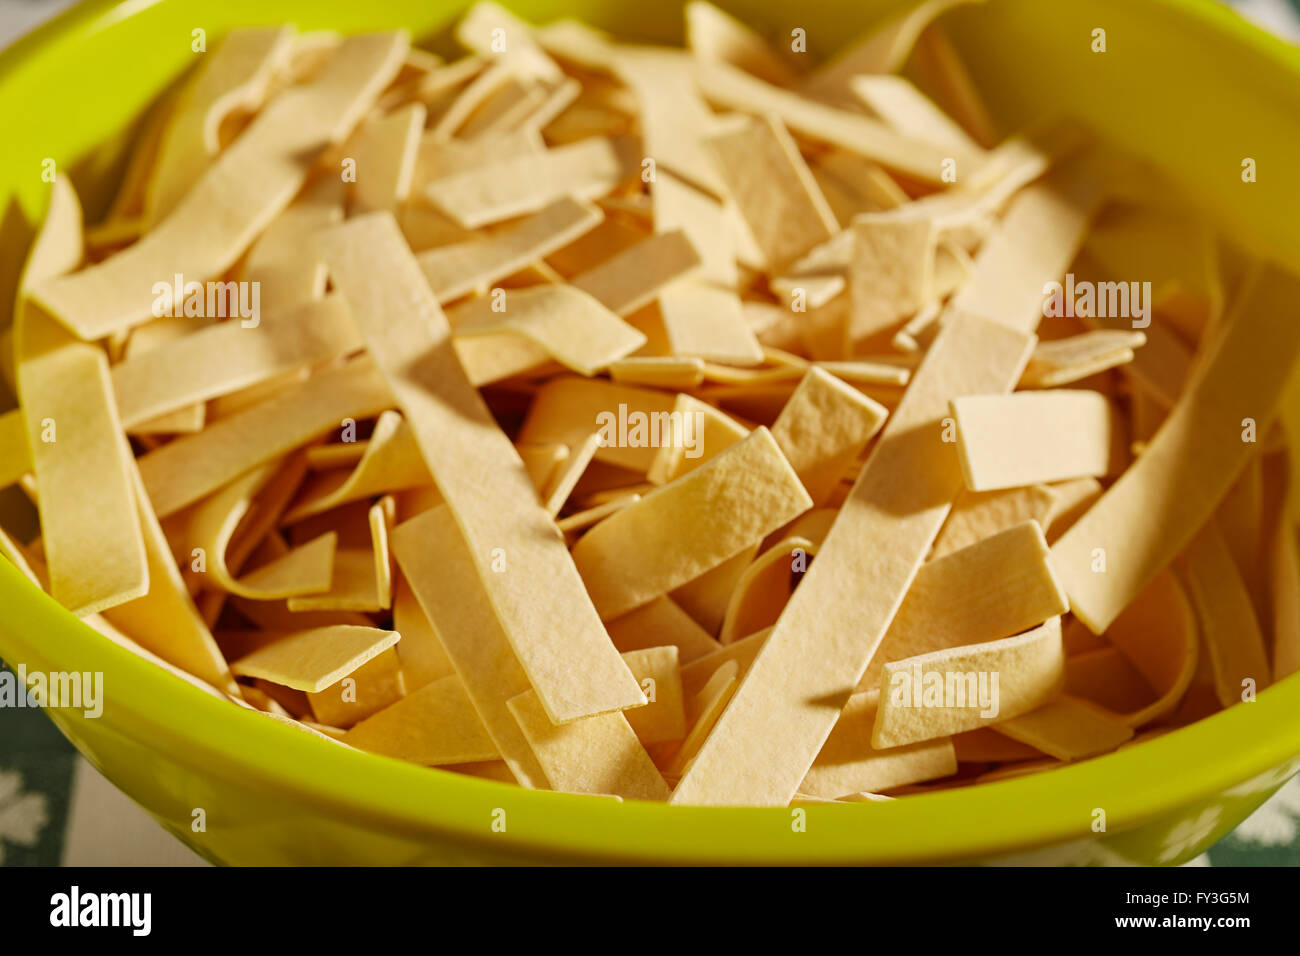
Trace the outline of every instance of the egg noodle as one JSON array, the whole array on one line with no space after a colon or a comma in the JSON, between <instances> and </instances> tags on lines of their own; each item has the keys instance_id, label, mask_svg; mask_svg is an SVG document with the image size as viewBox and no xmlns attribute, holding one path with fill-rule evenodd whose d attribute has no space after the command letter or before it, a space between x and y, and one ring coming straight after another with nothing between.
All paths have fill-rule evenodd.
<instances>
[{"instance_id":1,"label":"egg noodle","mask_svg":"<svg viewBox=\"0 0 1300 956\"><path fill-rule=\"evenodd\" d=\"M473 5L453 32L465 56L445 61L396 31L342 37L271 26L232 30L148 116L106 220L85 229L74 181L60 171L25 269L2 367L20 406L0 416L0 485L18 485L40 516L37 536L0 528L0 552L102 635L213 695L339 746L529 788L688 805L866 803L1048 770L1135 744L1239 704L1300 668L1300 562L1287 506L1293 476L1277 406L1300 347L1300 279L1230 247L1157 172L1102 147L1067 117L1000 131L936 18L959 2L931 0L817 63L801 39L767 38L705 2L687 3L684 49L623 43L573 20L530 26L491 2ZM112 708L112 688L87 675L76 705ZM7 671L0 692L28 700Z\"/></svg>"}]
</instances>

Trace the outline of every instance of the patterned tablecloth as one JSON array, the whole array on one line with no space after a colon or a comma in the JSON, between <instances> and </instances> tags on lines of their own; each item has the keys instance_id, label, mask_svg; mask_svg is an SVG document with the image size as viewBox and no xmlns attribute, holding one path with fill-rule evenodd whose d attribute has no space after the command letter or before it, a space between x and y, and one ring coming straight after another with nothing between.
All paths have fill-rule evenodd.
<instances>
[{"instance_id":1,"label":"patterned tablecloth","mask_svg":"<svg viewBox=\"0 0 1300 956\"><path fill-rule=\"evenodd\" d=\"M0 865L205 865L83 760L40 711L0 708ZM1233 832L1188 866L1300 865L1300 776L1289 781L1276 795ZM0 47L64 7L70 0L0 0ZM1234 7L1272 31L1300 42L1300 0L1235 0Z\"/></svg>"}]
</instances>

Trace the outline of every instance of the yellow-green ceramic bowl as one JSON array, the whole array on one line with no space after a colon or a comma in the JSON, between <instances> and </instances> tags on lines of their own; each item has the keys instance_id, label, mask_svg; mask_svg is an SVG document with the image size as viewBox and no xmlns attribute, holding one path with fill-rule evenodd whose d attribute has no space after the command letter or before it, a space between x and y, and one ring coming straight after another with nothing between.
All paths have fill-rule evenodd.
<instances>
[{"instance_id":1,"label":"yellow-green ceramic bowl","mask_svg":"<svg viewBox=\"0 0 1300 956\"><path fill-rule=\"evenodd\" d=\"M793 827L791 810L680 808L531 791L349 751L212 698L106 641L27 583L8 563L0 560L0 657L33 670L103 671L107 704L100 720L56 710L50 716L88 759L178 837L210 860L241 864L595 862L632 863L901 863L985 861L1180 863L1194 856L1241 821L1300 767L1300 674L1242 705L1139 746L1050 773L868 805L811 805L803 831ZM1207 0L991 0L985 5L957 9L944 18L1004 130L1048 112L1070 112L1165 170L1242 246L1300 268L1300 193L1294 180L1300 147L1300 54ZM69 170L95 222L120 174L123 149L149 102L192 62L191 30L202 27L214 38L235 25L293 21L300 27L353 31L404 26L436 46L463 6L462 0L229 0L207 3L96 0L76 8L0 56L0 114L4 119L0 172L5 207L0 234L0 302L12 302L13 275L47 199L40 163L48 156ZM793 3L723 0L730 11L772 33L803 27L814 52L827 53L903 3L845 0ZM508 5L535 22L572 15L627 36L670 42L681 38L678 3L522 0ZM1241 182L1241 160L1249 155L1258 164L1258 183ZM1092 29L1107 30L1107 53L1091 53ZM1106 811L1107 832L1093 832L1096 807ZM196 807L206 813L205 832L190 829Z\"/></svg>"}]
</instances>

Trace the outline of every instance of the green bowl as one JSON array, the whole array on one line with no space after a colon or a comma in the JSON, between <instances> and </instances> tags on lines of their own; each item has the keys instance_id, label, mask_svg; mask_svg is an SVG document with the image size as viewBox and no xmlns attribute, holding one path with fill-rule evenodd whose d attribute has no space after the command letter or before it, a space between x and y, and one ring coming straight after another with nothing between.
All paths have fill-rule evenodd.
<instances>
[{"instance_id":1,"label":"green bowl","mask_svg":"<svg viewBox=\"0 0 1300 956\"><path fill-rule=\"evenodd\" d=\"M179 838L209 860L241 864L363 864L557 862L765 864L987 862L1182 863L1238 824L1300 767L1300 674L1264 690L1256 700L1138 746L1048 773L869 805L809 805L801 828L790 809L688 808L537 792L349 751L206 695L97 635L0 560L0 657L33 670L103 671L106 703L101 719L55 709L49 715L86 758ZM1051 112L1069 112L1163 169L1242 247L1300 269L1300 192L1294 188L1294 157L1300 153L1300 52L1255 29L1209 0L992 0L944 17L1003 130ZM191 30L202 27L214 38L235 25L294 21L301 29L363 30L404 26L437 48L465 4L416 0L364 4L339 0L228 0L220 4L96 0L77 7L0 55L0 115L7 117L0 180L6 199L0 234L0 303L11 303L15 275L48 197L40 166L48 156L69 171L95 222L121 173L123 150L150 102L192 62ZM724 0L722 6L761 28L783 33L802 26L813 51L823 54L905 4L838 1L814 4ZM681 39L678 4L532 0L508 5L535 22L570 15L627 36L667 42ZM1257 159L1258 183L1241 183L1241 160ZM1108 53L1091 53L1091 32L1106 29ZM1293 424L1300 406L1293 388L1286 415ZM1106 832L1092 830L1097 808L1105 810ZM191 827L199 808L207 820L201 833Z\"/></svg>"}]
</instances>

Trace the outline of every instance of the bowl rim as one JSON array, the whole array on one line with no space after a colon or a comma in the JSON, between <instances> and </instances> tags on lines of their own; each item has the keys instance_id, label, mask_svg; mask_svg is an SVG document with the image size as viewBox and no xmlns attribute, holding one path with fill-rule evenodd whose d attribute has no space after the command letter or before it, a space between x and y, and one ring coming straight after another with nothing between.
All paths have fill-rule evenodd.
<instances>
[{"instance_id":1,"label":"bowl rim","mask_svg":"<svg viewBox=\"0 0 1300 956\"><path fill-rule=\"evenodd\" d=\"M822 804L800 807L812 821L792 839L791 808L689 807L551 793L413 765L337 745L218 699L108 640L36 588L8 561L0 561L0 605L9 608L0 625L28 660L60 652L78 660L78 669L100 670L131 692L110 700L123 725L143 736L138 741L192 772L239 779L380 830L480 845L488 852L545 859L602 862L826 864L927 862L1006 854L1091 837L1092 809L1102 805L1117 834L1166 817L1170 811L1229 794L1246 796L1276 787L1300 754L1300 672L1262 691L1253 704L1236 706L1133 747L1043 773L872 804L869 818L861 806ZM51 45L68 42L158 0L85 0L28 34L0 55L0 80ZM1149 4L1231 36L1300 80L1300 52L1211 0L1146 0ZM494 808L506 808L512 822L507 834L493 834L488 823ZM38 633L46 647L35 651L21 635ZM180 712L189 717L182 729L171 716ZM57 715L59 725L83 718Z\"/></svg>"}]
</instances>

